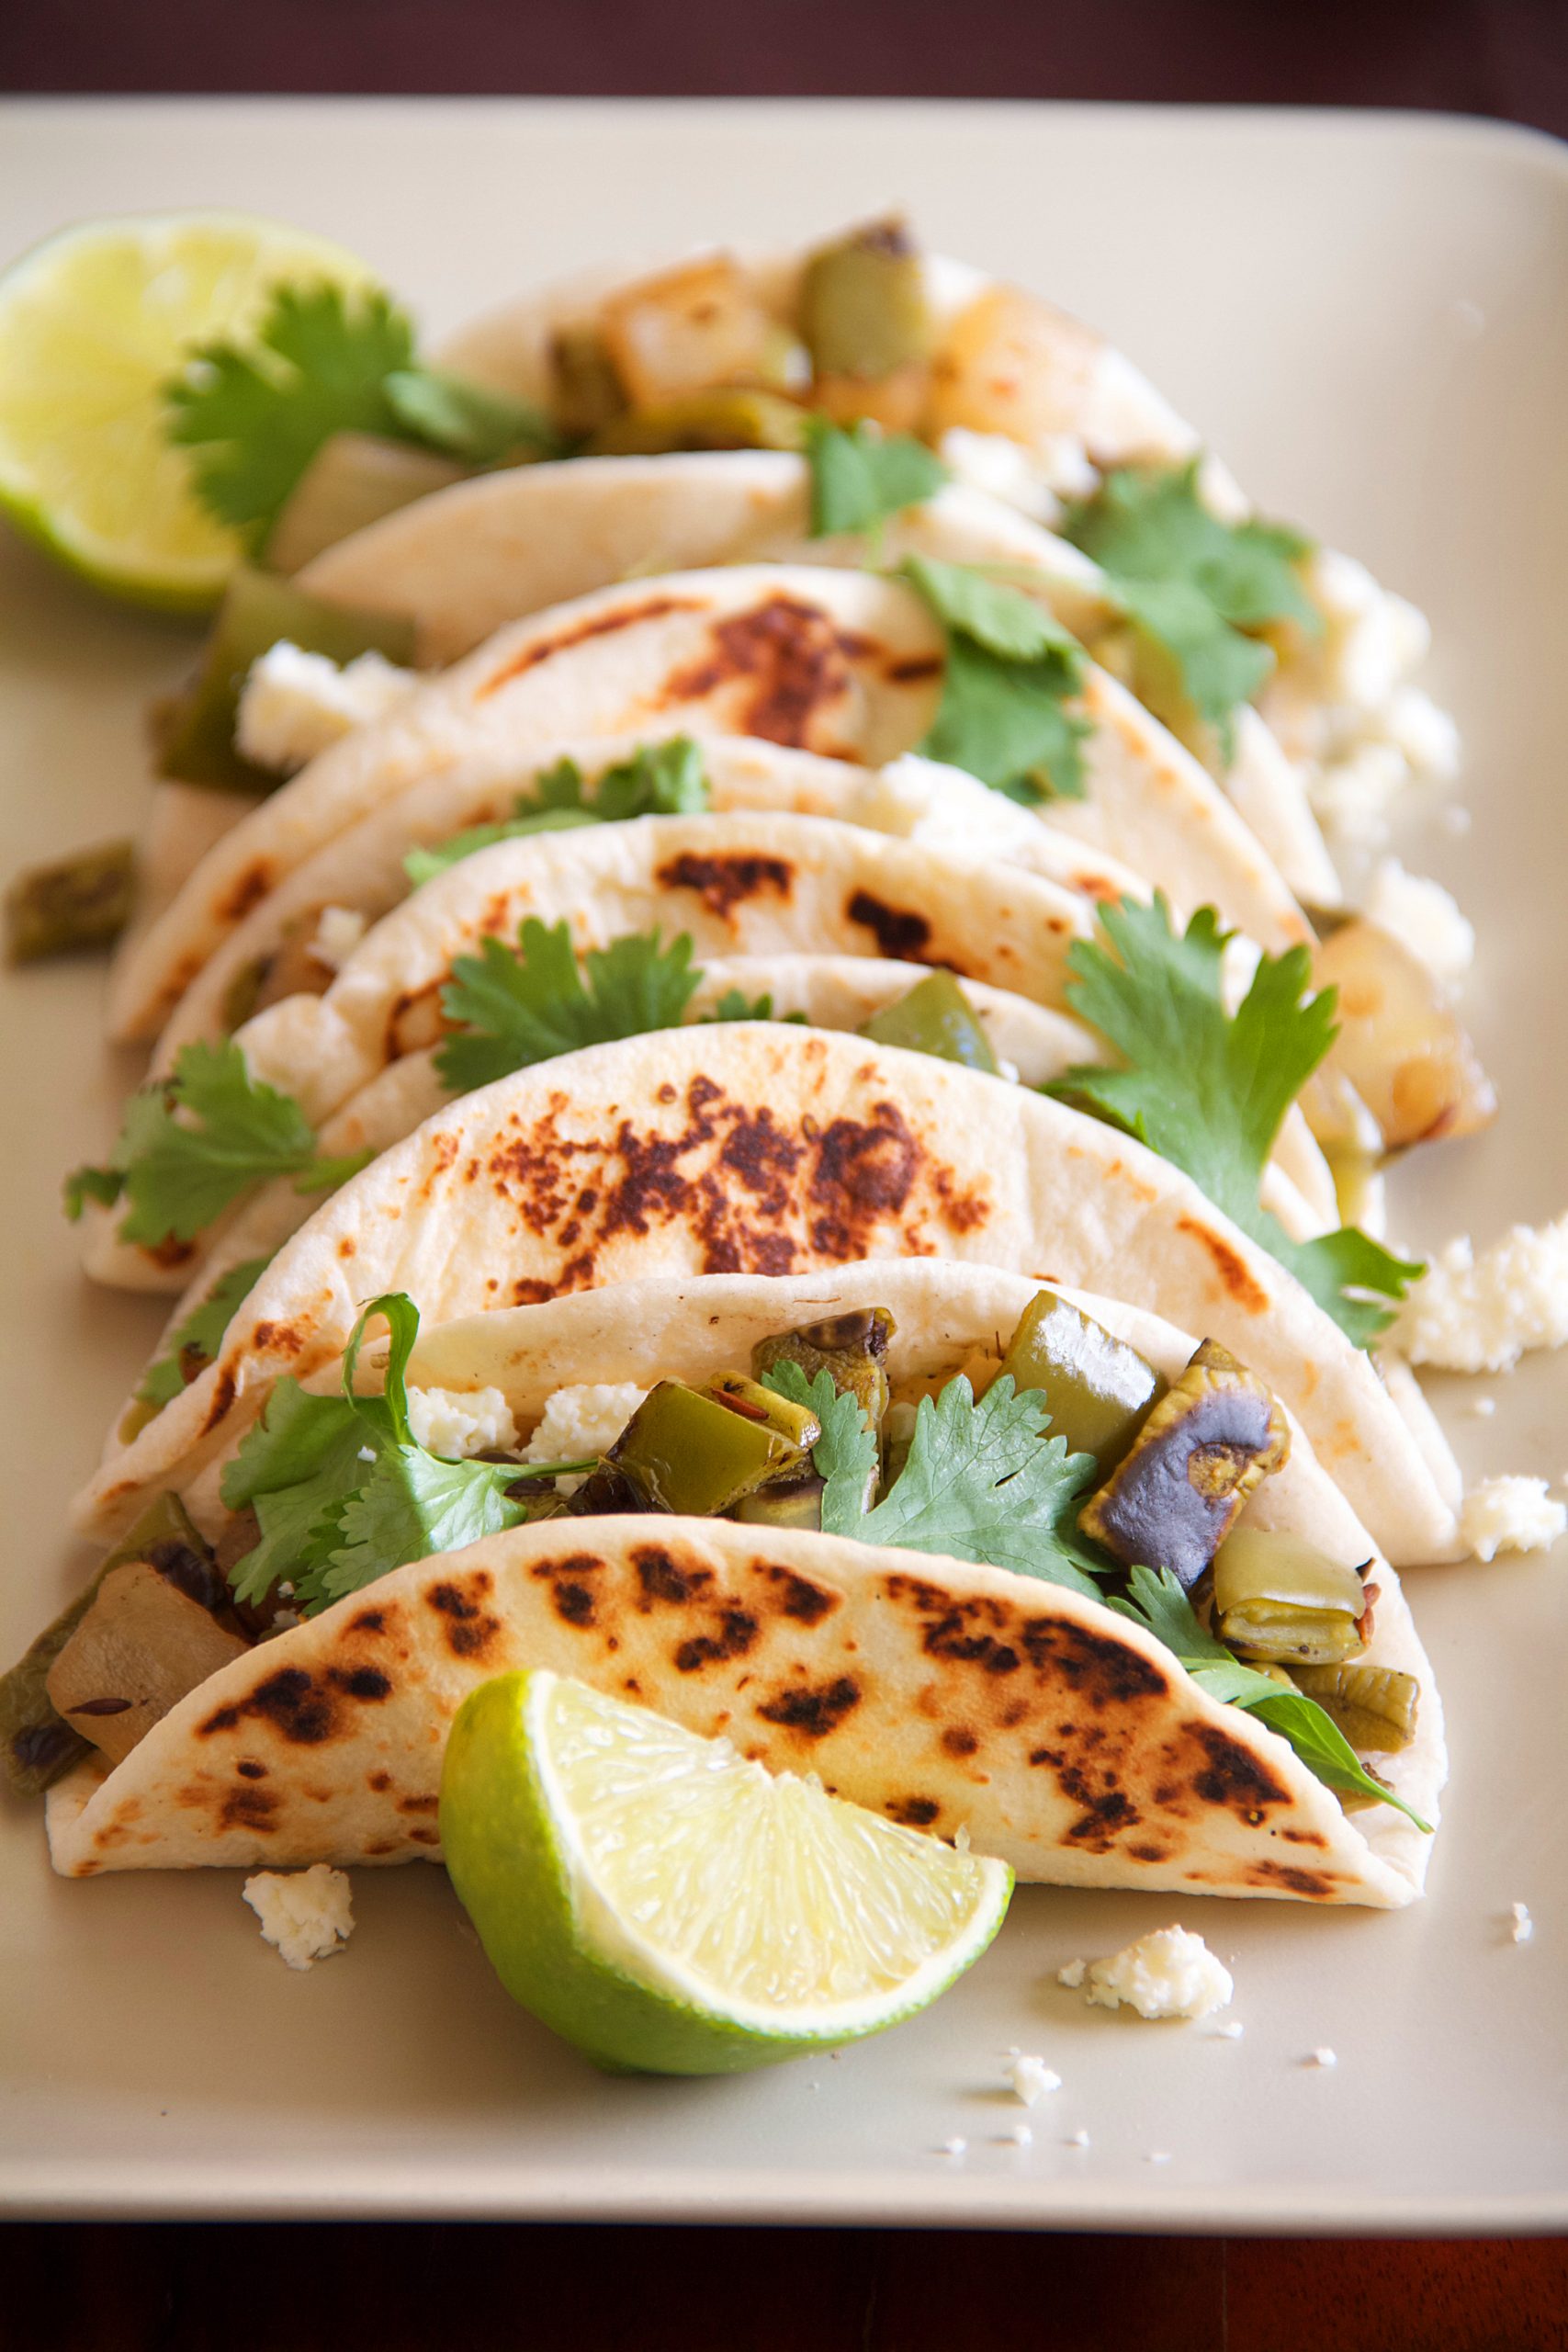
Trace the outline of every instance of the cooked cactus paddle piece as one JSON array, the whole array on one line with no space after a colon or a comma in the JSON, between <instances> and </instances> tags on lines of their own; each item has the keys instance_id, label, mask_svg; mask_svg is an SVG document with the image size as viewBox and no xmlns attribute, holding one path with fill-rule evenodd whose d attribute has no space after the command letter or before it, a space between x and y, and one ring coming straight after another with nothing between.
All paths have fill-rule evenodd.
<instances>
[{"instance_id":1,"label":"cooked cactus paddle piece","mask_svg":"<svg viewBox=\"0 0 1568 2352\"><path fill-rule=\"evenodd\" d=\"M922 421L929 398L933 325L925 293L921 261L902 220L894 219L867 225L809 257L802 278L799 323L814 367L813 404L840 423L868 418L890 432L914 432Z\"/></svg>"},{"instance_id":2,"label":"cooked cactus paddle piece","mask_svg":"<svg viewBox=\"0 0 1568 2352\"><path fill-rule=\"evenodd\" d=\"M1292 1675L1296 1687L1325 1709L1353 1747L1360 1751L1396 1752L1411 1745L1418 1718L1419 1685L1414 1676L1393 1669L1355 1663L1298 1667Z\"/></svg>"},{"instance_id":3,"label":"cooked cactus paddle piece","mask_svg":"<svg viewBox=\"0 0 1568 2352\"><path fill-rule=\"evenodd\" d=\"M859 1034L875 1042L928 1054L992 1075L998 1075L999 1067L985 1030L957 979L950 971L934 971L862 1024Z\"/></svg>"},{"instance_id":4,"label":"cooked cactus paddle piece","mask_svg":"<svg viewBox=\"0 0 1568 2352\"><path fill-rule=\"evenodd\" d=\"M22 871L7 888L5 899L5 937L6 961L15 966L108 944L123 931L132 910L135 873L133 842L124 840L96 845L58 862Z\"/></svg>"},{"instance_id":5,"label":"cooked cactus paddle piece","mask_svg":"<svg viewBox=\"0 0 1568 2352\"><path fill-rule=\"evenodd\" d=\"M820 1424L809 1414L802 1419L810 1437L794 1442L774 1416L752 1406L750 1398L724 1398L670 1379L655 1385L600 1464L571 1500L575 1514L642 1510L704 1517L723 1512L779 1474L808 1470L809 1446L820 1433ZM785 1400L770 1396L772 1405L783 1406Z\"/></svg>"},{"instance_id":6,"label":"cooked cactus paddle piece","mask_svg":"<svg viewBox=\"0 0 1568 2352\"><path fill-rule=\"evenodd\" d=\"M91 1609L110 1572L130 1562L146 1561L206 1609L220 1608L227 1600L227 1587L217 1569L211 1553L175 1496L164 1493L149 1506L88 1582L0 1681L0 1747L10 1786L20 1795L39 1795L88 1751L89 1738L56 1710L46 1686L56 1662Z\"/></svg>"},{"instance_id":7,"label":"cooked cactus paddle piece","mask_svg":"<svg viewBox=\"0 0 1568 2352\"><path fill-rule=\"evenodd\" d=\"M594 321L585 320L567 323L557 331L550 345L551 413L556 422L567 435L584 436L596 433L624 411L627 401L604 334Z\"/></svg>"},{"instance_id":8,"label":"cooked cactus paddle piece","mask_svg":"<svg viewBox=\"0 0 1568 2352\"><path fill-rule=\"evenodd\" d=\"M1092 1453L1103 1477L1122 1459L1149 1411L1168 1387L1163 1378L1137 1351L1051 1290L1042 1290L1022 1314L1003 1357L998 1372L1012 1376L1017 1391L1043 1390L1051 1415L1049 1435L1065 1437L1070 1453Z\"/></svg>"},{"instance_id":9,"label":"cooked cactus paddle piece","mask_svg":"<svg viewBox=\"0 0 1568 2352\"><path fill-rule=\"evenodd\" d=\"M1247 1658L1294 1666L1337 1665L1356 1655L1364 1645L1360 1622L1369 1605L1358 1567L1335 1560L1298 1535L1280 1531L1248 1528L1244 1522L1220 1545L1213 1561L1214 1629L1227 1645Z\"/></svg>"},{"instance_id":10,"label":"cooked cactus paddle piece","mask_svg":"<svg viewBox=\"0 0 1568 2352\"><path fill-rule=\"evenodd\" d=\"M896 1326L889 1309L878 1307L853 1310L841 1316L826 1318L756 1343L752 1351L752 1372L759 1381L784 1360L795 1362L809 1382L824 1368L830 1372L838 1388L855 1395L873 1430L879 1431L888 1403L887 1351Z\"/></svg>"},{"instance_id":11,"label":"cooked cactus paddle piece","mask_svg":"<svg viewBox=\"0 0 1568 2352\"><path fill-rule=\"evenodd\" d=\"M148 1561L133 1561L114 1568L103 1578L96 1597L49 1671L45 1683L51 1703L62 1719L117 1763L189 1691L248 1648L246 1640L220 1625L209 1611L188 1596Z\"/></svg>"},{"instance_id":12,"label":"cooked cactus paddle piece","mask_svg":"<svg viewBox=\"0 0 1568 2352\"><path fill-rule=\"evenodd\" d=\"M1262 1478L1281 1465L1289 1454L1289 1430L1281 1408L1266 1385L1217 1342L1205 1339L1175 1385L1149 1413L1124 1459L1080 1512L1080 1527L1125 1564L1170 1569L1189 1589L1201 1575Z\"/></svg>"},{"instance_id":13,"label":"cooked cactus paddle piece","mask_svg":"<svg viewBox=\"0 0 1568 2352\"><path fill-rule=\"evenodd\" d=\"M411 619L327 604L274 575L242 567L230 582L193 686L160 712L160 773L168 778L258 795L276 788L281 777L242 758L233 741L240 695L250 668L274 645L286 639L305 651L321 653L340 664L371 650L400 664L412 662L414 626Z\"/></svg>"},{"instance_id":14,"label":"cooked cactus paddle piece","mask_svg":"<svg viewBox=\"0 0 1568 2352\"><path fill-rule=\"evenodd\" d=\"M686 450L755 448L796 451L804 447L807 418L805 410L775 393L744 387L719 387L695 391L619 414L590 435L587 455L660 454Z\"/></svg>"}]
</instances>

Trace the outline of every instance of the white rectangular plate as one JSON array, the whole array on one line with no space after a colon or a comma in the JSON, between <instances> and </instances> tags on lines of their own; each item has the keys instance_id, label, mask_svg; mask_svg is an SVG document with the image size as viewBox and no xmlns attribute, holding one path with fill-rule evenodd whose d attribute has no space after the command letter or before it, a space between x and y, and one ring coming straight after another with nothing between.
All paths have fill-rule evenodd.
<instances>
[{"instance_id":1,"label":"white rectangular plate","mask_svg":"<svg viewBox=\"0 0 1568 2352\"><path fill-rule=\"evenodd\" d=\"M1111 2228L1504 2231L1568 2226L1563 2138L1568 1879L1562 1775L1568 1569L1539 1560L1413 1573L1409 1586L1448 1702L1454 1774L1428 1901L1402 1916L1025 1890L993 1954L923 2019L838 2058L715 2084L604 2080L508 2006L435 1870L356 1874L357 1933L345 1956L299 1977L262 1943L233 1875L51 1880L35 1813L7 1804L0 1820L0 2204L16 2212L485 2215L926 2222ZM287 216L366 253L434 330L580 263L721 239L793 242L896 199L909 203L929 243L1035 285L1108 331L1210 435L1266 511L1302 520L1419 601L1436 626L1433 684L1462 722L1474 831L1416 833L1406 861L1457 886L1482 934L1469 1011L1506 1107L1483 1141L1429 1153L1396 1199L1396 1231L1419 1245L1564 1206L1568 678L1568 174L1562 151L1536 136L1440 119L964 105L136 102L0 106L0 257L90 213L220 204ZM5 980L0 1037L0 1424L5 1466L0 1657L18 1651L84 1572L64 1510L157 1326L153 1303L85 1289L57 1206L60 1171L107 1144L131 1070L97 1043L98 973L49 968ZM189 661L186 639L100 605L9 539L0 548L0 871L134 824L138 706ZM1178 1913L1234 1965L1243 2040L1090 2010L1053 1981L1066 1958L1112 1949ZM1540 1361L1497 1389L1495 1419L1468 1412L1473 1384L1450 1383L1443 1405L1470 1472L1568 1470L1567 1366ZM999 2089L1008 2046L1043 2052L1066 2085L1032 2111L1032 2146L1002 2144L1024 2112ZM1511 1944L1501 1918L1518 1897L1538 1921L1533 1943Z\"/></svg>"}]
</instances>

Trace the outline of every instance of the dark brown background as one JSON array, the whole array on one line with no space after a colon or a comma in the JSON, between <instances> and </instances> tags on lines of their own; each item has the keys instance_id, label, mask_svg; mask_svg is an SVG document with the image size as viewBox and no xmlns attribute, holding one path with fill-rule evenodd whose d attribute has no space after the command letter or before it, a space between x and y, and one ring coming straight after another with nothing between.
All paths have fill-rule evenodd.
<instances>
[{"instance_id":1,"label":"dark brown background","mask_svg":"<svg viewBox=\"0 0 1568 2352\"><path fill-rule=\"evenodd\" d=\"M8 2352L394 2352L428 2346L484 2352L1562 2352L1568 2346L1568 2245L1560 2241L1341 2244L874 2233L403 2227L116 2229L67 2226L0 2229L0 2349ZM0 0L0 87L12 92L447 93L991 96L1414 107L1502 116L1568 135L1568 0Z\"/></svg>"}]
</instances>

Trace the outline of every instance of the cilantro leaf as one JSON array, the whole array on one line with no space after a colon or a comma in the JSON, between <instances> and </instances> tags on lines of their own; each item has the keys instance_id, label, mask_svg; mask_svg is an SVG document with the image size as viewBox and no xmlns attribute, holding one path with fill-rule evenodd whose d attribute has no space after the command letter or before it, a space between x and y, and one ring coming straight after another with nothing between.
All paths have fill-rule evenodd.
<instances>
[{"instance_id":1,"label":"cilantro leaf","mask_svg":"<svg viewBox=\"0 0 1568 2352\"><path fill-rule=\"evenodd\" d=\"M1173 665L1179 696L1224 736L1235 707L1253 697L1274 666L1273 650L1245 633L1286 619L1314 632L1322 626L1297 569L1313 543L1290 528L1254 518L1229 524L1208 511L1199 493L1200 459L1180 467L1131 466L1111 469L1091 497L1068 507L1061 531L1102 567L1134 627Z\"/></svg>"},{"instance_id":2,"label":"cilantro leaf","mask_svg":"<svg viewBox=\"0 0 1568 2352\"><path fill-rule=\"evenodd\" d=\"M337 1539L325 1560L298 1588L305 1605L327 1605L402 1565L460 1547L481 1537L521 1523L527 1514L525 1506L510 1498L507 1490L525 1473L518 1464L444 1460L410 1442L384 1447L360 1487L344 1499L336 1520Z\"/></svg>"},{"instance_id":3,"label":"cilantro leaf","mask_svg":"<svg viewBox=\"0 0 1568 2352\"><path fill-rule=\"evenodd\" d=\"M1257 1714L1287 1741L1310 1771L1336 1791L1374 1798L1405 1814L1419 1828L1429 1833L1429 1825L1366 1770L1329 1714L1314 1701L1237 1659L1201 1622L1173 1572L1137 1566L1129 1572L1129 1595L1110 1599L1109 1607L1154 1634L1211 1697Z\"/></svg>"},{"instance_id":4,"label":"cilantro leaf","mask_svg":"<svg viewBox=\"0 0 1568 2352\"><path fill-rule=\"evenodd\" d=\"M200 347L166 390L169 439L192 450L195 487L211 514L261 540L321 446L335 433L351 430L397 438L407 436L384 390L387 378L414 365L412 323L382 288L348 292L332 284L278 285L253 341L243 347L221 342Z\"/></svg>"},{"instance_id":5,"label":"cilantro leaf","mask_svg":"<svg viewBox=\"0 0 1568 2352\"><path fill-rule=\"evenodd\" d=\"M863 1540L987 1563L1098 1598L1100 1590L1089 1571L1095 1564L1076 1535L1077 1512L1085 1490L1098 1476L1093 1456L1068 1453L1065 1439L1043 1437L1049 1419L1041 1391L1016 1393L1010 1374L997 1379L976 1404L968 1379L961 1375L919 1403L913 1440L903 1469L885 1497L853 1530Z\"/></svg>"},{"instance_id":6,"label":"cilantro leaf","mask_svg":"<svg viewBox=\"0 0 1568 2352\"><path fill-rule=\"evenodd\" d=\"M402 432L450 456L476 466L493 466L522 454L540 458L560 455L564 445L541 410L489 387L470 383L442 370L416 368L395 369L385 378L381 390Z\"/></svg>"},{"instance_id":7,"label":"cilantro leaf","mask_svg":"<svg viewBox=\"0 0 1568 2352\"><path fill-rule=\"evenodd\" d=\"M1086 785L1079 744L1089 728L1064 707L1081 684L1081 653L1077 642L1043 607L1019 591L972 568L910 555L900 569L945 630L947 651L942 698L935 718L918 750L927 756L962 767L993 787L1029 804L1050 797L1082 798Z\"/></svg>"},{"instance_id":8,"label":"cilantro leaf","mask_svg":"<svg viewBox=\"0 0 1568 2352\"><path fill-rule=\"evenodd\" d=\"M205 1297L175 1329L164 1351L150 1363L135 1392L137 1399L162 1408L181 1393L218 1354L231 1317L271 1261L265 1257L245 1261L226 1272Z\"/></svg>"},{"instance_id":9,"label":"cilantro leaf","mask_svg":"<svg viewBox=\"0 0 1568 2352\"><path fill-rule=\"evenodd\" d=\"M740 989L732 988L725 991L713 1010L700 1017L700 1025L711 1025L747 1021L777 1021L785 1025L810 1025L807 1015L800 1011L782 1016L774 1012L772 992L765 992L750 1001Z\"/></svg>"},{"instance_id":10,"label":"cilantro leaf","mask_svg":"<svg viewBox=\"0 0 1568 2352\"><path fill-rule=\"evenodd\" d=\"M552 831L570 830L592 823L595 817L591 809L548 808L467 828L434 847L417 847L405 854L402 867L411 884L417 888L474 854L499 842Z\"/></svg>"},{"instance_id":11,"label":"cilantro leaf","mask_svg":"<svg viewBox=\"0 0 1568 2352\"><path fill-rule=\"evenodd\" d=\"M675 737L640 747L629 759L607 769L600 778L597 793L590 798L581 768L566 758L537 778L535 793L518 796L512 820L469 828L434 848L412 850L404 859L404 869L415 888L477 851L502 840L594 822L621 821L642 816L705 813L711 802L711 790L698 745L688 737Z\"/></svg>"},{"instance_id":12,"label":"cilantro leaf","mask_svg":"<svg viewBox=\"0 0 1568 2352\"><path fill-rule=\"evenodd\" d=\"M1046 1090L1129 1131L1190 1176L1223 1213L1292 1273L1358 1345L1367 1345L1393 1320L1389 1311L1352 1294L1371 1291L1396 1301L1422 1270L1352 1227L1303 1243L1292 1239L1258 1197L1264 1168L1286 1112L1336 1036L1332 989L1303 1001L1310 978L1310 956L1304 946L1261 959L1246 998L1234 1017L1226 1012L1221 989L1224 934L1212 908L1198 910L1182 934L1173 928L1168 903L1158 893L1148 906L1128 900L1100 910L1100 923L1115 954L1098 942L1077 942L1069 952L1071 1006L1124 1057L1125 1068L1076 1066Z\"/></svg>"},{"instance_id":13,"label":"cilantro leaf","mask_svg":"<svg viewBox=\"0 0 1568 2352\"><path fill-rule=\"evenodd\" d=\"M335 1527L332 1514L365 1477L364 1453L375 1453L382 1434L356 1400L310 1394L289 1374L274 1386L263 1412L223 1472L220 1489L224 1505L234 1512L254 1508L261 1540L229 1570L231 1586L240 1600L259 1604L276 1583L288 1579L298 1587L308 1572L323 1565Z\"/></svg>"},{"instance_id":14,"label":"cilantro leaf","mask_svg":"<svg viewBox=\"0 0 1568 2352\"><path fill-rule=\"evenodd\" d=\"M852 1391L840 1388L830 1370L824 1366L809 1381L801 1363L787 1358L780 1360L763 1374L760 1385L809 1409L820 1423L821 1434L813 1449L813 1467L825 1482L820 1513L822 1529L829 1533L857 1535L877 1476L879 1446L866 1412Z\"/></svg>"},{"instance_id":15,"label":"cilantro leaf","mask_svg":"<svg viewBox=\"0 0 1568 2352\"><path fill-rule=\"evenodd\" d=\"M194 488L213 516L261 544L321 445L339 432L355 431L434 447L473 465L491 465L510 457L558 455L562 445L541 411L495 391L417 365L412 323L383 288L346 290L324 282L277 285L255 334L242 345L220 342L198 348L165 390L168 438L191 450Z\"/></svg>"},{"instance_id":16,"label":"cilantro leaf","mask_svg":"<svg viewBox=\"0 0 1568 2352\"><path fill-rule=\"evenodd\" d=\"M532 916L523 922L516 951L490 936L480 942L480 956L458 957L440 999L445 1015L462 1028L439 1051L435 1064L444 1082L454 1091L468 1091L533 1063L590 1045L679 1025L703 975L692 964L693 940L682 933L664 950L658 935L628 934L586 955L580 971L566 919L549 929Z\"/></svg>"},{"instance_id":17,"label":"cilantro leaf","mask_svg":"<svg viewBox=\"0 0 1568 2352\"><path fill-rule=\"evenodd\" d=\"M66 1212L74 1219L87 1196L110 1204L122 1193L130 1205L118 1230L122 1240L156 1246L166 1238L190 1240L254 1182L290 1174L301 1192L330 1189L365 1165L369 1154L319 1158L315 1136L294 1097L250 1076L240 1046L227 1038L216 1045L197 1040L181 1049L172 1078L132 1095L109 1169L81 1169L65 1182Z\"/></svg>"},{"instance_id":18,"label":"cilantro leaf","mask_svg":"<svg viewBox=\"0 0 1568 2352\"><path fill-rule=\"evenodd\" d=\"M310 1614L390 1570L520 1522L528 1513L507 1491L521 1480L551 1476L561 1465L445 1460L413 1441L408 1420L406 1367L419 1329L419 1312L406 1294L387 1294L364 1307L344 1352L342 1395L311 1395L289 1375L280 1380L221 1477L221 1498L231 1511L255 1509L261 1541L229 1571L237 1598L259 1604L280 1580L291 1583L299 1606ZM367 1328L378 1317L389 1324L390 1341L383 1395L359 1396L353 1386Z\"/></svg>"},{"instance_id":19,"label":"cilantro leaf","mask_svg":"<svg viewBox=\"0 0 1568 2352\"><path fill-rule=\"evenodd\" d=\"M913 436L884 434L863 419L845 428L818 414L807 420L806 451L811 477L811 537L862 532L875 533L886 518L934 494L949 479L948 469L925 444Z\"/></svg>"}]
</instances>

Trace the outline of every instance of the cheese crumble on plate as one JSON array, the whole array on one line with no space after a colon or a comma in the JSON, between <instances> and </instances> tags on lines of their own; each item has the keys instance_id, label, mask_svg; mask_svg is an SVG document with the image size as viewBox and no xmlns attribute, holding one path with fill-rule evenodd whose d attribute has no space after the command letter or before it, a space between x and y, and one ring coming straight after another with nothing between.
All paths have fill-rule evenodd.
<instances>
[{"instance_id":1,"label":"cheese crumble on plate","mask_svg":"<svg viewBox=\"0 0 1568 2352\"><path fill-rule=\"evenodd\" d=\"M1077 1960L1058 1973L1058 1981L1072 1988L1083 1986L1089 2003L1112 2008L1129 2007L1144 2018L1201 2018L1230 2004L1235 1986L1230 1973L1198 1935L1175 1925L1148 1934L1111 1957L1086 1962Z\"/></svg>"},{"instance_id":2,"label":"cheese crumble on plate","mask_svg":"<svg viewBox=\"0 0 1568 2352\"><path fill-rule=\"evenodd\" d=\"M257 1915L263 1938L275 1947L290 1968L302 1971L343 1948L354 1928L351 1883L347 1874L321 1862L302 1871L289 1873L260 1872L246 1879L242 1896Z\"/></svg>"},{"instance_id":3,"label":"cheese crumble on plate","mask_svg":"<svg viewBox=\"0 0 1568 2352\"><path fill-rule=\"evenodd\" d=\"M1562 1347L1568 1339L1568 1216L1539 1228L1518 1223L1478 1256L1469 1237L1461 1236L1443 1246L1402 1307L1392 1341L1410 1363L1472 1374L1509 1371L1527 1350Z\"/></svg>"},{"instance_id":4,"label":"cheese crumble on plate","mask_svg":"<svg viewBox=\"0 0 1568 2352\"><path fill-rule=\"evenodd\" d=\"M1488 1564L1501 1552L1530 1552L1549 1548L1568 1528L1568 1507L1550 1497L1545 1478L1505 1475L1483 1481L1466 1495L1461 1512L1461 1537L1474 1558Z\"/></svg>"}]
</instances>

